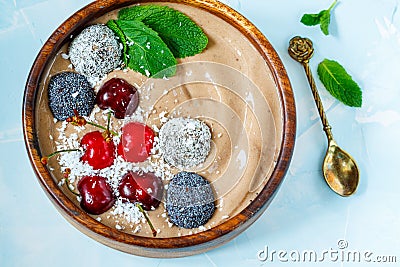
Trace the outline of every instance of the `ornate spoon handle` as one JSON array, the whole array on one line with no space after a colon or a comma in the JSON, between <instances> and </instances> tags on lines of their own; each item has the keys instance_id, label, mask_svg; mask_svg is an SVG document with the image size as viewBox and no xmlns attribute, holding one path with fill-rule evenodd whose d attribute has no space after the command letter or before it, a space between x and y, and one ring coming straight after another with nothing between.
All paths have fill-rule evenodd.
<instances>
[{"instance_id":1,"label":"ornate spoon handle","mask_svg":"<svg viewBox=\"0 0 400 267\"><path fill-rule=\"evenodd\" d=\"M289 45L288 51L290 56L295 60L302 64L304 68L307 77L318 112L323 125L323 128L326 134L329 141L333 140L333 136L331 132L331 126L330 126L325 113L322 102L319 95L311 70L309 66L309 61L313 55L314 51L312 42L310 39L297 36L291 39Z\"/></svg>"}]
</instances>

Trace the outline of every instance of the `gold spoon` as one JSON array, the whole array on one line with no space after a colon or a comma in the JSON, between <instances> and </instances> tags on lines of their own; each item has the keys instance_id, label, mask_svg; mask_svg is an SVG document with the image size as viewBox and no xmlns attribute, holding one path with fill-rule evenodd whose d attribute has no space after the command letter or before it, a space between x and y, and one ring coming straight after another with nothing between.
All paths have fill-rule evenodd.
<instances>
[{"instance_id":1,"label":"gold spoon","mask_svg":"<svg viewBox=\"0 0 400 267\"><path fill-rule=\"evenodd\" d=\"M339 147L333 138L330 126L326 117L323 107L322 102L320 98L308 63L314 52L312 41L307 38L296 36L290 40L288 51L290 56L295 60L302 64L305 70L306 75L312 91L313 97L317 107L323 126L325 132L328 139L328 147L322 167L324 177L326 182L333 191L342 196L350 196L356 191L359 181L359 170L355 161L350 155Z\"/></svg>"}]
</instances>

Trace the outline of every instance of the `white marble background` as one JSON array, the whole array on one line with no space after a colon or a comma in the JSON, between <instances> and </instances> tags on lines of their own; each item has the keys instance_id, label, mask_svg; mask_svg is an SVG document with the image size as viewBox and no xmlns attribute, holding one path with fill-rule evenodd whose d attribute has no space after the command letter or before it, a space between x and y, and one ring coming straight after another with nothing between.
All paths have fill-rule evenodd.
<instances>
[{"instance_id":1,"label":"white marble background","mask_svg":"<svg viewBox=\"0 0 400 267\"><path fill-rule=\"evenodd\" d=\"M244 15L263 32L278 52L287 70L295 93L298 129L295 151L289 171L276 197L268 209L258 221L246 231L228 244L206 253L181 259L150 259L125 254L106 247L83 235L64 220L47 198L37 182L27 157L22 135L21 112L24 86L32 63L42 45L56 27L72 14L91 1L23 0L0 0L0 107L1 111L0 134L0 266L235 266L311 266L306 262L282 262L275 258L260 262L256 253L267 245L269 250L298 251L313 250L320 254L325 250L339 250L337 242L344 239L348 245L348 250L372 252L372 261L377 256L396 256L397 263L386 263L382 266L398 266L400 262L400 178L396 170L399 159L400 138L400 19L399 0L341 0L334 10L330 36L326 37L316 28L303 26L299 21L302 14L316 12L330 6L332 0L234 0L224 1ZM318 86L337 142L357 159L361 172L361 180L358 192L350 198L341 198L329 190L322 178L320 168L327 143L301 66L290 58L286 52L289 39L295 35L307 36L314 41L316 52L310 66L316 74L316 65L324 58L336 59L346 68L363 89L363 107L358 109L346 107L331 97L319 82ZM378 262L343 262L326 259L316 265L321 266L381 266Z\"/></svg>"}]
</instances>

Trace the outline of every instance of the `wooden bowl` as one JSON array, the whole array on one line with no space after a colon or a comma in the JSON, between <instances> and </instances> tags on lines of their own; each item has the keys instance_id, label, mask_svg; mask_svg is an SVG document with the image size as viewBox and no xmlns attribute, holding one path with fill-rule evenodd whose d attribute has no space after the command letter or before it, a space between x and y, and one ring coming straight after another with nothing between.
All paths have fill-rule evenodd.
<instances>
[{"instance_id":1,"label":"wooden bowl","mask_svg":"<svg viewBox=\"0 0 400 267\"><path fill-rule=\"evenodd\" d=\"M23 124L26 147L33 167L43 189L59 211L69 222L86 235L110 247L132 254L151 257L178 257L196 254L209 250L225 243L242 232L261 216L272 200L287 171L294 147L296 124L295 104L289 80L283 65L273 47L258 29L245 18L234 10L219 2L211 0L186 0L152 1L118 0L114 1L100 0L92 3L77 12L67 20L53 33L40 51L33 65L26 84L23 108ZM243 162L238 156L236 166L242 166L244 179L240 180L223 196L225 205L220 207L205 231L183 230L175 226L169 228L165 227L156 239L145 233L139 234L119 230L104 221L100 222L82 210L77 201L68 191L58 185L61 174L58 170L52 171L41 163L41 157L54 150L54 145L49 139L49 135L55 128L51 113L47 105L46 87L50 76L61 69L54 68L54 63L71 40L70 36L76 36L86 25L104 21L116 15L118 9L135 4L146 4L154 2L175 8L185 13L201 26L209 38L208 48L202 54L180 60L181 63L199 62L205 69L198 71L218 78L222 84L213 83L197 95L200 90L192 90L189 84L187 88L198 99L209 100L222 104L243 122L248 151ZM231 143L230 150L226 150L214 136L213 141L217 150L215 153L232 157L236 138L240 138L240 133L228 133ZM255 89L255 95L248 91L240 92L240 88L225 90L229 86L235 87L238 78L235 73L240 77L250 80ZM246 119L253 116L258 128L253 129ZM151 217L156 223L163 223L159 215ZM228 76L221 77L220 68L229 71ZM251 180L247 179L246 173L251 173ZM230 165L226 165L225 173L229 171ZM220 128L228 127L229 121ZM219 109L215 109L213 114L217 114ZM225 89L212 89L218 86ZM215 118L209 118L211 124ZM210 179L219 179L210 175ZM189 64L189 68L197 68Z\"/></svg>"}]
</instances>

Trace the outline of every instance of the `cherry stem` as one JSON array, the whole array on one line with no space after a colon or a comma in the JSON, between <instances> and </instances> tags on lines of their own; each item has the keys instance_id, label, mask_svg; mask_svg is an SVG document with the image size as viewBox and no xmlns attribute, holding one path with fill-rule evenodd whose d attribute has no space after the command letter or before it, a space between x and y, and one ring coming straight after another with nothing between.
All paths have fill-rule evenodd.
<instances>
[{"instance_id":1,"label":"cherry stem","mask_svg":"<svg viewBox=\"0 0 400 267\"><path fill-rule=\"evenodd\" d=\"M98 124L88 121L86 123L90 125L94 126L109 132L110 133L115 136L118 136L118 133L115 132L111 130L111 131L107 129L107 127L102 126Z\"/></svg>"},{"instance_id":2,"label":"cherry stem","mask_svg":"<svg viewBox=\"0 0 400 267\"><path fill-rule=\"evenodd\" d=\"M136 205L140 211L144 216L148 224L149 225L152 232L153 237L156 237L157 233L157 231L155 229L148 216L141 205L142 204L136 203Z\"/></svg>"},{"instance_id":3,"label":"cherry stem","mask_svg":"<svg viewBox=\"0 0 400 267\"><path fill-rule=\"evenodd\" d=\"M56 151L46 156L41 158L41 162L45 165L46 165L48 160L54 156L55 156L61 153L68 152L80 151L80 149L64 149L66 150L62 150Z\"/></svg>"},{"instance_id":4,"label":"cherry stem","mask_svg":"<svg viewBox=\"0 0 400 267\"><path fill-rule=\"evenodd\" d=\"M108 112L107 119L107 131L111 131L109 130L110 128L110 124L111 116L111 112Z\"/></svg>"},{"instance_id":5,"label":"cherry stem","mask_svg":"<svg viewBox=\"0 0 400 267\"><path fill-rule=\"evenodd\" d=\"M111 112L108 113L108 123L107 128L98 124L95 123L87 120L82 116L81 117L76 109L75 109L73 110L75 115L74 116L67 119L67 122L69 122L73 124L74 125L83 126L86 124L88 124L104 130L107 131L107 134L111 133L112 135L117 136L119 135L116 132L112 131L109 130Z\"/></svg>"},{"instance_id":6,"label":"cherry stem","mask_svg":"<svg viewBox=\"0 0 400 267\"><path fill-rule=\"evenodd\" d=\"M48 155L47 158L49 159L58 154L66 152L71 152L80 151L80 149L64 149L66 150L62 150L56 151Z\"/></svg>"},{"instance_id":7,"label":"cherry stem","mask_svg":"<svg viewBox=\"0 0 400 267\"><path fill-rule=\"evenodd\" d=\"M81 196L81 195L73 190L72 189L70 186L72 186L71 182L70 182L69 178L66 177L65 179L68 190L72 193L77 196Z\"/></svg>"}]
</instances>

